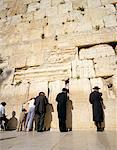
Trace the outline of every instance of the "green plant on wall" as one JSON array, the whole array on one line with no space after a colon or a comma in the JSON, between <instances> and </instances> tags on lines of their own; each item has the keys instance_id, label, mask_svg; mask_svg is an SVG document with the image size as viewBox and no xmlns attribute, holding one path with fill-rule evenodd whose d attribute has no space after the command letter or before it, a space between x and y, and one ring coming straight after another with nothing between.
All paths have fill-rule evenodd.
<instances>
[{"instance_id":1,"label":"green plant on wall","mask_svg":"<svg viewBox=\"0 0 117 150\"><path fill-rule=\"evenodd\" d=\"M115 63L117 66L117 61Z\"/></svg>"}]
</instances>

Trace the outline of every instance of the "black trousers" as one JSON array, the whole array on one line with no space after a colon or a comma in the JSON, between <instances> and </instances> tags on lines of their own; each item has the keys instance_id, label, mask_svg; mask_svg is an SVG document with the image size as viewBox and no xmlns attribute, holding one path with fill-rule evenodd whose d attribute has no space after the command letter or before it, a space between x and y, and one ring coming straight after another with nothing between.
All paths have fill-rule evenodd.
<instances>
[{"instance_id":1,"label":"black trousers","mask_svg":"<svg viewBox=\"0 0 117 150\"><path fill-rule=\"evenodd\" d=\"M44 130L44 123L45 113L41 112L43 113L39 113L38 115L39 119L38 117L37 128L37 132L40 132Z\"/></svg>"},{"instance_id":2,"label":"black trousers","mask_svg":"<svg viewBox=\"0 0 117 150\"><path fill-rule=\"evenodd\" d=\"M66 132L66 120L63 118L59 118L59 128L60 132Z\"/></svg>"}]
</instances>

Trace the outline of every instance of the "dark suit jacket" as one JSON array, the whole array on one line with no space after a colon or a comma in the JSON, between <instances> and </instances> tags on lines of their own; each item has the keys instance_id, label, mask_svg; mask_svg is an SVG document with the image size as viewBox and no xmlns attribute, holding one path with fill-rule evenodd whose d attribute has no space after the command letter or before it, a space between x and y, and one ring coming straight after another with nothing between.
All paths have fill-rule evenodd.
<instances>
[{"instance_id":1,"label":"dark suit jacket","mask_svg":"<svg viewBox=\"0 0 117 150\"><path fill-rule=\"evenodd\" d=\"M68 99L67 93L62 92L58 94L56 98L57 103L58 101L57 108L58 114L58 118L60 118L64 120L66 119L66 103Z\"/></svg>"},{"instance_id":2,"label":"dark suit jacket","mask_svg":"<svg viewBox=\"0 0 117 150\"><path fill-rule=\"evenodd\" d=\"M99 92L95 91L91 93L89 99L90 103L92 104L93 116L93 121L98 121L103 122L104 118L104 115L102 105L102 98Z\"/></svg>"},{"instance_id":3,"label":"dark suit jacket","mask_svg":"<svg viewBox=\"0 0 117 150\"><path fill-rule=\"evenodd\" d=\"M37 114L41 113L45 113L46 111L46 106L48 102L48 98L47 100L46 96L37 96L35 99L35 104L34 102L35 106L35 113Z\"/></svg>"}]
</instances>

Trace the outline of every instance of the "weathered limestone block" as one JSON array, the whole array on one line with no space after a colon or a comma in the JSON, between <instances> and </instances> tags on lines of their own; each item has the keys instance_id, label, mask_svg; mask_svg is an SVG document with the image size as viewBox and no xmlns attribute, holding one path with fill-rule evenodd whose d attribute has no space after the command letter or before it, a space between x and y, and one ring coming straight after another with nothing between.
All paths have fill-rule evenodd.
<instances>
[{"instance_id":1,"label":"weathered limestone block","mask_svg":"<svg viewBox=\"0 0 117 150\"><path fill-rule=\"evenodd\" d=\"M66 22L64 26L62 28L64 32L63 33L67 35L67 34L71 34L71 33L75 32L78 25L77 22ZM60 33L61 33L61 32L60 31Z\"/></svg>"},{"instance_id":2,"label":"weathered limestone block","mask_svg":"<svg viewBox=\"0 0 117 150\"><path fill-rule=\"evenodd\" d=\"M29 94L28 92L28 98L35 97L39 95L39 92L44 92L48 98L48 83L46 80L45 82L41 81L34 81L30 83L29 84L29 92L28 90Z\"/></svg>"},{"instance_id":3,"label":"weathered limestone block","mask_svg":"<svg viewBox=\"0 0 117 150\"><path fill-rule=\"evenodd\" d=\"M2 74L0 74L0 85L3 84L12 84L14 76L15 69L13 68L8 67L4 66ZM0 64L0 68L3 68L1 66Z\"/></svg>"},{"instance_id":4,"label":"weathered limestone block","mask_svg":"<svg viewBox=\"0 0 117 150\"><path fill-rule=\"evenodd\" d=\"M69 38L74 45L79 46L89 45L96 44L105 43L115 41L117 40L116 28L111 29L113 28L109 29L102 29L98 31L92 32L86 32L77 34L73 33L75 34L70 34L70 37Z\"/></svg>"},{"instance_id":5,"label":"weathered limestone block","mask_svg":"<svg viewBox=\"0 0 117 150\"><path fill-rule=\"evenodd\" d=\"M52 0L51 4L52 2L52 6L57 6L61 3L63 3L64 5L65 0Z\"/></svg>"},{"instance_id":6,"label":"weathered limestone block","mask_svg":"<svg viewBox=\"0 0 117 150\"><path fill-rule=\"evenodd\" d=\"M50 16L52 17L48 17L48 24L51 25L57 25L55 24L60 25L61 25L66 22L67 18L68 18L68 14L61 14L59 15L55 16L57 17Z\"/></svg>"},{"instance_id":7,"label":"weathered limestone block","mask_svg":"<svg viewBox=\"0 0 117 150\"><path fill-rule=\"evenodd\" d=\"M41 48L41 44L39 43L33 43L32 46L32 52L28 54L26 64L28 66L36 66L40 65L44 63L44 53Z\"/></svg>"},{"instance_id":8,"label":"weathered limestone block","mask_svg":"<svg viewBox=\"0 0 117 150\"><path fill-rule=\"evenodd\" d=\"M69 11L68 21L74 22L72 21L77 22L83 21L81 20L85 17L80 13L82 12L78 10L74 10L70 12Z\"/></svg>"},{"instance_id":9,"label":"weathered limestone block","mask_svg":"<svg viewBox=\"0 0 117 150\"><path fill-rule=\"evenodd\" d=\"M110 101L106 101L104 102L106 107L105 111L104 109L105 115L105 126L107 129L111 128L109 129L113 129L117 128L117 110L116 112L117 106L117 100L115 99L111 99ZM110 120L111 117L111 122Z\"/></svg>"},{"instance_id":10,"label":"weathered limestone block","mask_svg":"<svg viewBox=\"0 0 117 150\"><path fill-rule=\"evenodd\" d=\"M96 75L97 77L102 76L106 76L104 77L110 76L115 74L117 67L116 60L117 62L117 56L109 56L111 57L106 57L94 59L95 67Z\"/></svg>"},{"instance_id":11,"label":"weathered limestone block","mask_svg":"<svg viewBox=\"0 0 117 150\"><path fill-rule=\"evenodd\" d=\"M29 4L34 1L32 0L23 0L23 3L25 4Z\"/></svg>"},{"instance_id":12,"label":"weathered limestone block","mask_svg":"<svg viewBox=\"0 0 117 150\"><path fill-rule=\"evenodd\" d=\"M94 1L91 0L86 1L88 2L88 6L89 8L93 8L101 6L101 0L92 0Z\"/></svg>"},{"instance_id":13,"label":"weathered limestone block","mask_svg":"<svg viewBox=\"0 0 117 150\"><path fill-rule=\"evenodd\" d=\"M91 21L90 23L89 21L87 22L82 21L78 23L74 31L74 32L78 32L77 33L91 31L92 29Z\"/></svg>"},{"instance_id":14,"label":"weathered limestone block","mask_svg":"<svg viewBox=\"0 0 117 150\"><path fill-rule=\"evenodd\" d=\"M98 45L91 47L87 49L86 48L84 49L80 49L79 55L80 57L80 59L92 59L102 57L106 57L115 55L114 49L109 45L105 44L104 45L100 44L101 45Z\"/></svg>"},{"instance_id":15,"label":"weathered limestone block","mask_svg":"<svg viewBox=\"0 0 117 150\"><path fill-rule=\"evenodd\" d=\"M57 81L49 82L49 88L50 92L49 97L49 102L53 105L54 111L52 115L52 125L51 123L52 128L58 128L59 124L58 125L58 121L57 106L56 97L58 93L59 93L63 90L61 89L65 87L65 85L64 81L56 80Z\"/></svg>"},{"instance_id":16,"label":"weathered limestone block","mask_svg":"<svg viewBox=\"0 0 117 150\"><path fill-rule=\"evenodd\" d=\"M86 14L89 18L90 17L92 25L94 28L97 26L101 27L100 28L104 26L103 19L103 18L106 14L106 9L105 9L102 7L99 7L95 8L90 8L86 10Z\"/></svg>"},{"instance_id":17,"label":"weathered limestone block","mask_svg":"<svg viewBox=\"0 0 117 150\"><path fill-rule=\"evenodd\" d=\"M108 15L116 14L116 10L113 4L107 4L107 6L106 4L104 8L105 8L107 12L107 16Z\"/></svg>"},{"instance_id":18,"label":"weathered limestone block","mask_svg":"<svg viewBox=\"0 0 117 150\"><path fill-rule=\"evenodd\" d=\"M91 107L88 100L86 101L88 102L79 102L77 103L72 101L73 105L72 116L72 123L73 129L77 130L80 129L86 129L91 127L92 113Z\"/></svg>"},{"instance_id":19,"label":"weathered limestone block","mask_svg":"<svg viewBox=\"0 0 117 150\"><path fill-rule=\"evenodd\" d=\"M95 77L95 74L93 62L92 60L81 60L83 61L78 61L76 70L77 72L77 78L90 78Z\"/></svg>"},{"instance_id":20,"label":"weathered limestone block","mask_svg":"<svg viewBox=\"0 0 117 150\"><path fill-rule=\"evenodd\" d=\"M23 43L21 44L17 44L13 46L11 46L12 51L10 52L12 52L12 56L15 55L21 55L19 54L23 55L22 54L26 55L27 53L27 55L32 51L32 47L31 43ZM39 45L39 44L38 43L38 45Z\"/></svg>"},{"instance_id":21,"label":"weathered limestone block","mask_svg":"<svg viewBox=\"0 0 117 150\"><path fill-rule=\"evenodd\" d=\"M7 14L7 10L3 9L3 11L1 8L0 13L0 18L5 18L5 17Z\"/></svg>"},{"instance_id":22,"label":"weathered limestone block","mask_svg":"<svg viewBox=\"0 0 117 150\"><path fill-rule=\"evenodd\" d=\"M72 8L72 4L69 0L69 2L66 2L63 4L60 3L58 6L58 13L61 14L68 13L68 11L72 11L73 9Z\"/></svg>"},{"instance_id":23,"label":"weathered limestone block","mask_svg":"<svg viewBox=\"0 0 117 150\"><path fill-rule=\"evenodd\" d=\"M113 90L117 98L117 74L112 77Z\"/></svg>"},{"instance_id":24,"label":"weathered limestone block","mask_svg":"<svg viewBox=\"0 0 117 150\"><path fill-rule=\"evenodd\" d=\"M83 1L79 0L71 0L74 11L75 10L79 9L83 7L83 8L87 8L87 0L81 0Z\"/></svg>"},{"instance_id":25,"label":"weathered limestone block","mask_svg":"<svg viewBox=\"0 0 117 150\"><path fill-rule=\"evenodd\" d=\"M11 66L15 68L21 68L26 66L26 62L27 56L23 54L19 54L21 55L14 55L10 57L10 63L9 61L10 65Z\"/></svg>"},{"instance_id":26,"label":"weathered limestone block","mask_svg":"<svg viewBox=\"0 0 117 150\"><path fill-rule=\"evenodd\" d=\"M21 22L27 22L33 20L33 13L31 11L30 13L22 14L21 17Z\"/></svg>"},{"instance_id":27,"label":"weathered limestone block","mask_svg":"<svg viewBox=\"0 0 117 150\"><path fill-rule=\"evenodd\" d=\"M27 12L30 12L35 11L37 11L35 10L40 8L40 3L36 2L32 3L31 2L28 6L28 8Z\"/></svg>"},{"instance_id":28,"label":"weathered limestone block","mask_svg":"<svg viewBox=\"0 0 117 150\"><path fill-rule=\"evenodd\" d=\"M73 42L70 37L65 35L65 36L58 37L58 41L57 42L56 45L58 49L61 49L61 50L64 49L65 50L65 49L68 50L68 53L69 51L74 51L75 52L74 50L75 50L75 44ZM74 49L74 50L73 49Z\"/></svg>"},{"instance_id":29,"label":"weathered limestone block","mask_svg":"<svg viewBox=\"0 0 117 150\"><path fill-rule=\"evenodd\" d=\"M46 17L46 13L45 9L41 9L35 12L34 13L34 20L43 19L44 17L45 15Z\"/></svg>"},{"instance_id":30,"label":"weathered limestone block","mask_svg":"<svg viewBox=\"0 0 117 150\"><path fill-rule=\"evenodd\" d=\"M104 16L104 21L105 27L108 27L117 26L116 16L114 15L107 15L109 16Z\"/></svg>"},{"instance_id":31,"label":"weathered limestone block","mask_svg":"<svg viewBox=\"0 0 117 150\"><path fill-rule=\"evenodd\" d=\"M50 7L51 7L51 0L42 0L44 1L40 1L40 8L42 9L46 9Z\"/></svg>"},{"instance_id":32,"label":"weathered limestone block","mask_svg":"<svg viewBox=\"0 0 117 150\"><path fill-rule=\"evenodd\" d=\"M74 102L76 103L86 101L88 100L90 91L91 89L89 80L84 78L85 79L70 79L70 83L69 87L70 93L70 99Z\"/></svg>"},{"instance_id":33,"label":"weathered limestone block","mask_svg":"<svg viewBox=\"0 0 117 150\"><path fill-rule=\"evenodd\" d=\"M33 29L24 33L22 36L23 36L22 39L24 41L29 41L38 39L41 40L42 38L41 37L43 33L43 29L42 28L38 29L40 28L36 29Z\"/></svg>"},{"instance_id":34,"label":"weathered limestone block","mask_svg":"<svg viewBox=\"0 0 117 150\"><path fill-rule=\"evenodd\" d=\"M115 0L101 0L102 5L109 4L116 4L117 1Z\"/></svg>"},{"instance_id":35,"label":"weathered limestone block","mask_svg":"<svg viewBox=\"0 0 117 150\"><path fill-rule=\"evenodd\" d=\"M57 12L58 14L57 10L58 12L57 7L58 6L54 6L54 7L47 8L46 11L46 16L53 16L53 17L57 16Z\"/></svg>"},{"instance_id":36,"label":"weathered limestone block","mask_svg":"<svg viewBox=\"0 0 117 150\"><path fill-rule=\"evenodd\" d=\"M19 80L23 80L27 82L30 81L31 81L31 82L36 80L43 81L52 81L57 79L64 80L65 80L71 77L71 64L69 63L58 63L54 64L47 64L42 67L44 68L39 67L41 68L36 67L30 68L26 70L22 69L19 71L15 72L15 75L14 80L19 81Z\"/></svg>"},{"instance_id":37,"label":"weathered limestone block","mask_svg":"<svg viewBox=\"0 0 117 150\"><path fill-rule=\"evenodd\" d=\"M56 34L56 27L52 25L47 25L49 26L45 26L44 29L44 33L45 37L48 37L46 38L51 37L55 38Z\"/></svg>"},{"instance_id":38,"label":"weathered limestone block","mask_svg":"<svg viewBox=\"0 0 117 150\"><path fill-rule=\"evenodd\" d=\"M91 87L93 91L93 87L97 86L100 87L100 90L98 91L102 92L103 95L102 96L105 102L105 100L108 100L108 91L109 93L107 85L104 79L99 77L100 78L96 78L90 79Z\"/></svg>"}]
</instances>

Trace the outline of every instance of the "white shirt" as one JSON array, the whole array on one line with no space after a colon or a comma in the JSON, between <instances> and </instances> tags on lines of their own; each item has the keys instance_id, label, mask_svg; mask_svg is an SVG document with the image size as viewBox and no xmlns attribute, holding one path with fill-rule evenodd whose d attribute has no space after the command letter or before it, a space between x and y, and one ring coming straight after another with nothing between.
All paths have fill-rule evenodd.
<instances>
[{"instance_id":1,"label":"white shirt","mask_svg":"<svg viewBox=\"0 0 117 150\"><path fill-rule=\"evenodd\" d=\"M34 107L35 107L34 103L35 99L33 99L29 101L28 100L29 108Z\"/></svg>"},{"instance_id":2,"label":"white shirt","mask_svg":"<svg viewBox=\"0 0 117 150\"><path fill-rule=\"evenodd\" d=\"M3 117L3 114L5 114L5 108L1 103L0 106L0 117Z\"/></svg>"}]
</instances>

